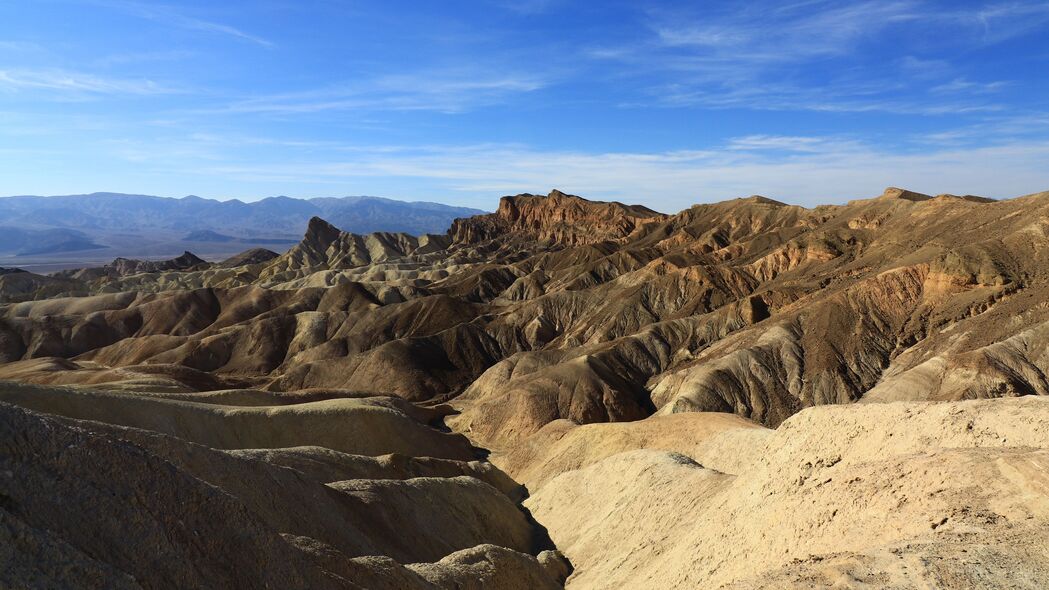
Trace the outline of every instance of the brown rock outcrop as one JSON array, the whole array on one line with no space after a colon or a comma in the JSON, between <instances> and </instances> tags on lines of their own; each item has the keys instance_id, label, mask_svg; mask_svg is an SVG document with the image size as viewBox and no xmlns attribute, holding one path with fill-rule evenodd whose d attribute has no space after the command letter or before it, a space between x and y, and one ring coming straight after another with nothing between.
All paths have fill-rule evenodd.
<instances>
[{"instance_id":1,"label":"brown rock outcrop","mask_svg":"<svg viewBox=\"0 0 1049 590\"><path fill-rule=\"evenodd\" d=\"M455 220L449 232L454 242L473 243L503 237L511 233L518 239L535 239L562 245L579 245L623 238L644 222L667 217L642 206L610 202L594 202L554 190L546 196L526 194L502 197L497 211L491 214Z\"/></svg>"}]
</instances>

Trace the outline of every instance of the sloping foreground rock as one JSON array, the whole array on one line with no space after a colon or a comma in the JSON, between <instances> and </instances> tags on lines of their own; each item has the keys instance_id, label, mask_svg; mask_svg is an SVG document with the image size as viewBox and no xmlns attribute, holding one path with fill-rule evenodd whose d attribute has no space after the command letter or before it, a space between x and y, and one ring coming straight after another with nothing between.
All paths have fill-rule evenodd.
<instances>
[{"instance_id":1,"label":"sloping foreground rock","mask_svg":"<svg viewBox=\"0 0 1049 590\"><path fill-rule=\"evenodd\" d=\"M560 475L543 484L525 503L576 567L568 588L866 587L887 588L1045 588L1049 570L1049 399L1022 398L937 404L903 403L819 407L802 411L764 438L734 437L734 444L757 445L756 449L734 449L724 442L699 449L696 457L650 449L625 452ZM712 458L733 452L753 457L734 475L703 467L704 454Z\"/></svg>"},{"instance_id":2,"label":"sloping foreground rock","mask_svg":"<svg viewBox=\"0 0 1049 590\"><path fill-rule=\"evenodd\" d=\"M551 551L534 556L547 542L543 533L508 495L517 491L507 477L483 462L425 458L433 440L408 440L418 458L390 455L381 438L368 451L379 457L349 455L313 446L267 451L223 451L152 431L41 414L0 402L0 587L21 588L479 588L486 584L509 588L557 588L569 570L566 562ZM346 429L369 429L370 416L341 415ZM24 388L5 397L24 403L44 388ZM60 391L46 402L55 408L62 397L77 399L83 392ZM200 416L189 413L173 422L190 423ZM301 417L307 425L319 413L315 410ZM221 419L209 425L217 430L227 427ZM105 407L104 397L92 400Z\"/></svg>"},{"instance_id":3,"label":"sloping foreground rock","mask_svg":"<svg viewBox=\"0 0 1049 590\"><path fill-rule=\"evenodd\" d=\"M530 490L537 490L558 475L592 465L619 453L642 449L675 452L702 459L705 466L729 473L738 473L740 464L752 458L746 454L757 449L773 431L731 414L690 412L663 416L656 416L633 422L577 425L565 419L552 422L507 452L493 455L491 460ZM723 452L730 446L732 452Z\"/></svg>"},{"instance_id":4,"label":"sloping foreground rock","mask_svg":"<svg viewBox=\"0 0 1049 590\"><path fill-rule=\"evenodd\" d=\"M6 384L0 388L0 400L40 411L76 418L151 430L219 449L277 448L312 445L353 454L370 455L397 453L411 456L422 451L432 457L467 460L475 458L471 445L464 436L442 432L427 425L426 421L437 418L439 413L417 407L395 398L335 399L282 406L238 406L209 404L132 394Z\"/></svg>"}]
</instances>

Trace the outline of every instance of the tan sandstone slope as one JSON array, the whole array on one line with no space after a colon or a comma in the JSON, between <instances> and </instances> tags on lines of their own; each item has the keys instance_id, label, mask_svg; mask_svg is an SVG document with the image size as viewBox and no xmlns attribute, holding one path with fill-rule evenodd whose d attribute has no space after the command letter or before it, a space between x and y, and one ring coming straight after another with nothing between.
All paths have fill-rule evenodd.
<instances>
[{"instance_id":1,"label":"tan sandstone slope","mask_svg":"<svg viewBox=\"0 0 1049 590\"><path fill-rule=\"evenodd\" d=\"M576 567L568 588L811 587L893 588L1042 588L1049 574L1049 400L1026 398L931 405L910 403L815 408L802 411L765 437L739 437L700 449L691 456L664 450L637 450L620 453L545 481L525 503ZM722 454L743 453L748 459L726 472L705 466L708 456L714 465Z\"/></svg>"}]
</instances>

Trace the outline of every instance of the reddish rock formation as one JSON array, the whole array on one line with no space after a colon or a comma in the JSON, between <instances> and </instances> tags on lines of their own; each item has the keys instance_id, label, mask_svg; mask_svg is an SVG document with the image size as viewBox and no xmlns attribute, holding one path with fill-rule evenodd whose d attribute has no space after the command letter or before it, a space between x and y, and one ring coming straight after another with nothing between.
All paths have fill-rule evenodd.
<instances>
[{"instance_id":1,"label":"reddish rock formation","mask_svg":"<svg viewBox=\"0 0 1049 590\"><path fill-rule=\"evenodd\" d=\"M667 216L638 205L626 205L616 202L602 202L590 201L555 190L546 196L526 194L502 197L496 213L455 220L449 232L455 242L470 243L501 237L511 233L522 239L535 239L566 246L595 243L623 238L644 222L662 219Z\"/></svg>"}]
</instances>

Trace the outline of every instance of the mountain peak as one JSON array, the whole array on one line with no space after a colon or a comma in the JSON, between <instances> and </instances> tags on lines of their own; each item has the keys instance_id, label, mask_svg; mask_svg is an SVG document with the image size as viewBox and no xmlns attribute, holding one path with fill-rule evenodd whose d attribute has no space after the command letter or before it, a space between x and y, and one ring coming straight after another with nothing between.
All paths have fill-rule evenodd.
<instances>
[{"instance_id":1,"label":"mountain peak","mask_svg":"<svg viewBox=\"0 0 1049 590\"><path fill-rule=\"evenodd\" d=\"M171 261L177 264L182 264L188 266L204 263L207 262L187 250L183 252L183 254Z\"/></svg>"},{"instance_id":2,"label":"mountain peak","mask_svg":"<svg viewBox=\"0 0 1049 590\"><path fill-rule=\"evenodd\" d=\"M789 206L788 204L783 202L760 195L755 195L738 199L738 201L770 205L781 207Z\"/></svg>"},{"instance_id":3,"label":"mountain peak","mask_svg":"<svg viewBox=\"0 0 1049 590\"><path fill-rule=\"evenodd\" d=\"M886 200L901 200L914 201L916 202L929 200L934 198L928 195L896 187L888 187L879 198Z\"/></svg>"},{"instance_id":4,"label":"mountain peak","mask_svg":"<svg viewBox=\"0 0 1049 590\"><path fill-rule=\"evenodd\" d=\"M309 221L303 242L321 251L325 250L329 245L337 239L342 232L337 228L325 220L317 216L313 216Z\"/></svg>"},{"instance_id":5,"label":"mountain peak","mask_svg":"<svg viewBox=\"0 0 1049 590\"><path fill-rule=\"evenodd\" d=\"M554 189L547 196L528 194L502 197L496 213L455 220L450 232L455 240L460 242L481 241L509 234L546 241L554 241L568 245L592 243L623 238L644 220L664 218L664 215L639 205L627 205L617 202L592 201Z\"/></svg>"},{"instance_id":6,"label":"mountain peak","mask_svg":"<svg viewBox=\"0 0 1049 590\"><path fill-rule=\"evenodd\" d=\"M337 228L327 221L318 216L314 216L309 219L307 230L307 234L311 233L326 232L340 232Z\"/></svg>"}]
</instances>

